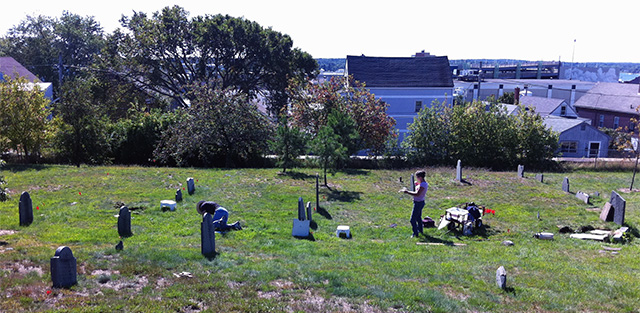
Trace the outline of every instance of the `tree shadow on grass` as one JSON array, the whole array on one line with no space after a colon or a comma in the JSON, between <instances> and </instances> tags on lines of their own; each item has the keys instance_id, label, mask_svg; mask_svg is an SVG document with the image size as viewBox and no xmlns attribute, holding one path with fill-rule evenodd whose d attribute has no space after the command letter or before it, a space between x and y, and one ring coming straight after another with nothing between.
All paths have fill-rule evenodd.
<instances>
[{"instance_id":1,"label":"tree shadow on grass","mask_svg":"<svg viewBox=\"0 0 640 313\"><path fill-rule=\"evenodd\" d=\"M289 171L285 173L279 173L278 175L282 176L286 176L292 178L292 179L301 180L311 179L316 177L316 175L311 175L304 173L292 171Z\"/></svg>"},{"instance_id":2,"label":"tree shadow on grass","mask_svg":"<svg viewBox=\"0 0 640 313\"><path fill-rule=\"evenodd\" d=\"M363 192L343 191L334 190L328 189L332 192L327 195L327 199L330 201L351 202L355 200L359 200L362 193Z\"/></svg>"},{"instance_id":3,"label":"tree shadow on grass","mask_svg":"<svg viewBox=\"0 0 640 313\"><path fill-rule=\"evenodd\" d=\"M348 175L369 175L369 171L367 171L360 169L344 169L340 171Z\"/></svg>"},{"instance_id":4,"label":"tree shadow on grass","mask_svg":"<svg viewBox=\"0 0 640 313\"><path fill-rule=\"evenodd\" d=\"M5 168L3 169L13 172L11 173L16 173L29 170L34 170L38 171L43 170L49 168L49 166L40 164L16 164L12 163L10 164L6 164Z\"/></svg>"},{"instance_id":5,"label":"tree shadow on grass","mask_svg":"<svg viewBox=\"0 0 640 313\"><path fill-rule=\"evenodd\" d=\"M435 243L442 244L448 246L454 246L454 242L449 240L446 240L428 235L429 234L424 234L424 238L421 238L420 242L429 243Z\"/></svg>"}]
</instances>

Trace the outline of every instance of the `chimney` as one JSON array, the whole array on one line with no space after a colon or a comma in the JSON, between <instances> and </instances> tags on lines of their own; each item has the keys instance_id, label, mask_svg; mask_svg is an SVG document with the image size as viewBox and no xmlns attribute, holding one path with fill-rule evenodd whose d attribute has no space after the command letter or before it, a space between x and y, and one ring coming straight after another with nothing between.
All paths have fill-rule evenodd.
<instances>
[{"instance_id":1,"label":"chimney","mask_svg":"<svg viewBox=\"0 0 640 313\"><path fill-rule=\"evenodd\" d=\"M520 89L519 87L515 87L514 92L514 104L519 104L520 93Z\"/></svg>"},{"instance_id":2,"label":"chimney","mask_svg":"<svg viewBox=\"0 0 640 313\"><path fill-rule=\"evenodd\" d=\"M575 99L576 85L572 85L571 89L570 100L570 104L572 107L575 102Z\"/></svg>"},{"instance_id":3,"label":"chimney","mask_svg":"<svg viewBox=\"0 0 640 313\"><path fill-rule=\"evenodd\" d=\"M552 91L553 87L552 85L548 85L547 98L552 98Z\"/></svg>"}]
</instances>

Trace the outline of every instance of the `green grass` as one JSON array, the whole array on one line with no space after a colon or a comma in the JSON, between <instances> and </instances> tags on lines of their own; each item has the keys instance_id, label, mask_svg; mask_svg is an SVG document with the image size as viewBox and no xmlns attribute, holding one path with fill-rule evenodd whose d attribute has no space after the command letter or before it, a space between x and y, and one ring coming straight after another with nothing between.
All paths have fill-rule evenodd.
<instances>
[{"instance_id":1,"label":"green grass","mask_svg":"<svg viewBox=\"0 0 640 313\"><path fill-rule=\"evenodd\" d=\"M299 196L315 204L315 169L299 169L289 175L278 175L278 169L194 169L126 167L8 166L2 170L11 191L11 200L0 204L0 230L15 230L14 234L0 236L0 285L0 311L81 311L85 312L131 311L322 312L348 311L359 312L638 312L640 255L637 239L623 245L619 254L600 253L605 243L572 239L558 232L558 226L616 229L617 225L600 221L597 213L585 210L590 207L602 207L612 190L628 187L632 175L630 170L609 172L580 169L567 173L545 173L545 182L517 178L515 172L490 172L478 168L463 171L471 185L454 183L454 168L427 168L427 180L430 186L423 215L438 220L446 208L472 201L496 210L496 215L485 216L486 231L470 238L435 229L427 229L424 241L467 244L463 246L416 245L417 239L409 239L411 199L397 192L408 181L413 170L357 170L328 177L331 189L321 188L320 205L326 214L314 214L314 241L293 238L290 231ZM217 257L209 261L200 254L200 218L194 204L203 199L216 201L231 211L230 221L240 220L244 230L216 236ZM70 289L51 289L49 260L59 245L70 246L78 263L78 284ZM124 251L116 252L118 207L123 203L132 208L132 237L124 239ZM191 196L184 192L184 199L173 212L160 211L159 200L172 199L176 188L186 187L187 176L196 179L196 193ZM18 202L21 191L29 191L34 205L34 223L28 227L19 227ZM626 221L636 234L640 217L637 194L622 194L627 201ZM561 192L562 178L569 177L572 191L600 192L601 196L592 199L592 205L584 205L574 195ZM497 289L494 274L500 265L508 272L508 290ZM337 225L350 225L354 238L345 241L334 236ZM532 234L543 231L554 232L555 241L536 240ZM175 277L180 272L192 272L193 277ZM502 246L502 240L513 240L515 246Z\"/></svg>"}]
</instances>

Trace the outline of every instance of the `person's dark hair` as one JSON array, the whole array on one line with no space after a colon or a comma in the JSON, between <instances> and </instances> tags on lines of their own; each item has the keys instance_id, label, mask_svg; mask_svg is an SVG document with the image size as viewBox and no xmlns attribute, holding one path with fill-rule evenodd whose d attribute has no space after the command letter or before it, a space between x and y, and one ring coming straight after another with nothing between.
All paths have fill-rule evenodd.
<instances>
[{"instance_id":1,"label":"person's dark hair","mask_svg":"<svg viewBox=\"0 0 640 313\"><path fill-rule=\"evenodd\" d=\"M420 177L424 179L426 175L426 172L421 170L422 171L417 171L415 175L417 176L415 177Z\"/></svg>"}]
</instances>

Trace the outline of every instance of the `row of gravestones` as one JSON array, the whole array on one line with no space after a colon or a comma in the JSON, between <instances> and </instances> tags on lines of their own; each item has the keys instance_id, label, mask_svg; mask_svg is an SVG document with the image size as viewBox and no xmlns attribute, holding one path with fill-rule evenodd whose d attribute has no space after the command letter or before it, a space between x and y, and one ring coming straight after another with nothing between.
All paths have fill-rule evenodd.
<instances>
[{"instance_id":1,"label":"row of gravestones","mask_svg":"<svg viewBox=\"0 0 640 313\"><path fill-rule=\"evenodd\" d=\"M50 262L51 276L54 288L69 288L77 283L77 272L76 259L73 255L71 249L65 246L61 246L56 251ZM209 257L215 254L215 232L212 226L212 218L208 213L203 216L203 223L201 226L201 233L202 254ZM33 209L32 200L29 193L25 191L21 195L19 202L19 220L20 226L28 226L33 223ZM131 213L127 206L122 206L119 211L117 227L119 236L124 238L133 236L131 229ZM195 186L193 178L187 178L187 184L188 192L191 196L195 191ZM179 188L176 193L176 201L182 201L182 194ZM116 247L122 249L122 240Z\"/></svg>"},{"instance_id":2,"label":"row of gravestones","mask_svg":"<svg viewBox=\"0 0 640 313\"><path fill-rule=\"evenodd\" d=\"M600 218L605 221L612 221L620 225L624 224L626 201L619 194L612 190L610 201L605 206L602 211ZM575 196L587 204L589 203L590 196L584 192L578 191ZM456 168L456 181L462 181L462 170L461 161L458 160ZM565 192L570 193L570 188L569 177L564 177L562 184L562 190ZM517 176L520 178L524 178L524 165L518 165L517 172ZM544 175L540 173L535 176L536 180L542 183L544 179Z\"/></svg>"}]
</instances>

